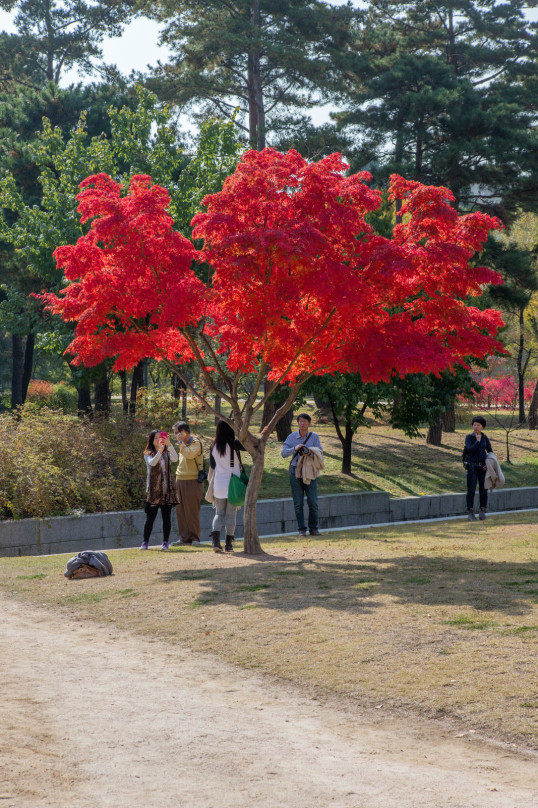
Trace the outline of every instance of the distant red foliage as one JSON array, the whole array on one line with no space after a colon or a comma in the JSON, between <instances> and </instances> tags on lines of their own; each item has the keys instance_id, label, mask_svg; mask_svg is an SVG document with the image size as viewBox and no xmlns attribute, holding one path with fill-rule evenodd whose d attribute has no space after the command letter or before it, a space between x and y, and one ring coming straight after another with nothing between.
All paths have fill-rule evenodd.
<instances>
[{"instance_id":1,"label":"distant red foliage","mask_svg":"<svg viewBox=\"0 0 538 808\"><path fill-rule=\"evenodd\" d=\"M516 377L509 375L505 375L494 378L490 377L480 381L482 389L475 396L474 400L479 406L490 409L512 409L516 407L518 396L518 383ZM534 384L524 387L524 398L525 402L530 402L533 392Z\"/></svg>"},{"instance_id":2,"label":"distant red foliage","mask_svg":"<svg viewBox=\"0 0 538 808\"><path fill-rule=\"evenodd\" d=\"M50 382L44 380L32 379L29 383L27 394L27 400L31 402L42 402L48 400L54 391L54 385Z\"/></svg>"}]
</instances>

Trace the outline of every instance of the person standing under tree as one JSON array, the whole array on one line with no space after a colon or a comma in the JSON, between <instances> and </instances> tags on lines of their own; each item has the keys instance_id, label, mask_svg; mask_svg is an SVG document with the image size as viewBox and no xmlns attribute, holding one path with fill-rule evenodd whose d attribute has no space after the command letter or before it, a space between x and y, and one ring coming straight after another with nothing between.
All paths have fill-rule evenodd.
<instances>
[{"instance_id":1,"label":"person standing under tree","mask_svg":"<svg viewBox=\"0 0 538 808\"><path fill-rule=\"evenodd\" d=\"M466 436L463 454L463 463L467 471L467 511L469 520L475 520L474 501L477 482L479 487L479 520L485 520L487 507L487 490L484 485L486 473L486 455L492 451L491 443L482 430L486 427L486 420L481 416L475 416L472 420L473 432Z\"/></svg>"},{"instance_id":2,"label":"person standing under tree","mask_svg":"<svg viewBox=\"0 0 538 808\"><path fill-rule=\"evenodd\" d=\"M203 482L199 481L199 473L203 468L203 449L201 441L197 438L191 435L190 427L186 422L182 421L173 425L173 431L178 442L179 460L176 472L176 489L177 497L176 514L180 540L172 545L189 545L200 541L200 509L203 493Z\"/></svg>"},{"instance_id":3,"label":"person standing under tree","mask_svg":"<svg viewBox=\"0 0 538 808\"><path fill-rule=\"evenodd\" d=\"M216 432L210 455L210 467L213 471L213 504L215 511L215 515L213 519L211 536L213 551L222 553L222 546L220 540L221 528L225 527L225 552L233 552L233 545L235 533L238 507L231 504L228 499L228 493L231 475L240 476L240 451L244 450L244 446L236 439L234 429L226 422L220 419L216 426Z\"/></svg>"},{"instance_id":4,"label":"person standing under tree","mask_svg":"<svg viewBox=\"0 0 538 808\"><path fill-rule=\"evenodd\" d=\"M322 449L319 437L317 433L309 431L311 420L310 415L304 413L297 416L298 431L291 433L284 442L281 454L283 458L291 456L289 471L290 486L300 535L307 535L304 516L304 495L306 495L309 512L308 517L308 526L310 535L316 536L321 534L318 528L318 512L317 479L313 479L306 485L302 478L296 476L297 465L302 454L308 454L312 448L317 448L322 455Z\"/></svg>"},{"instance_id":5,"label":"person standing under tree","mask_svg":"<svg viewBox=\"0 0 538 808\"><path fill-rule=\"evenodd\" d=\"M140 549L147 550L155 519L160 507L162 516L163 530L163 537L162 550L168 550L171 527L171 517L172 507L177 503L176 490L173 478L171 463L178 460L177 454L166 432L161 432L154 430L149 434L144 456L147 468L146 489L146 501L145 505L146 521L144 526L143 539Z\"/></svg>"}]
</instances>

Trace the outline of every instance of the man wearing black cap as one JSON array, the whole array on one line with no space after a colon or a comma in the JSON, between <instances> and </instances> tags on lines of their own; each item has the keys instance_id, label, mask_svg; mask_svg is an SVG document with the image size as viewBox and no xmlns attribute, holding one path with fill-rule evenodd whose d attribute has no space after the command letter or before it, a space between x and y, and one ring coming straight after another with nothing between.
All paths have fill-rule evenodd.
<instances>
[{"instance_id":1,"label":"man wearing black cap","mask_svg":"<svg viewBox=\"0 0 538 808\"><path fill-rule=\"evenodd\" d=\"M472 420L473 432L466 436L463 454L463 463L467 471L467 507L469 520L476 520L474 509L474 500L477 482L479 487L479 520L486 520L487 498L487 491L484 484L486 473L486 456L492 449L489 439L482 431L486 425L486 420L481 416L475 416Z\"/></svg>"}]
</instances>

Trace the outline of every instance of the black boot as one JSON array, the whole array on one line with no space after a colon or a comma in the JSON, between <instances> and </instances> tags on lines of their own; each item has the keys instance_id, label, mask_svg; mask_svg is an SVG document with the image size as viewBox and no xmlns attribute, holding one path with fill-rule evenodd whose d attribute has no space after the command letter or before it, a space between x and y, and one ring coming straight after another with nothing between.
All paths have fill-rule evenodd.
<instances>
[{"instance_id":1,"label":"black boot","mask_svg":"<svg viewBox=\"0 0 538 808\"><path fill-rule=\"evenodd\" d=\"M234 536L226 535L225 548L225 552L233 552L233 546Z\"/></svg>"},{"instance_id":2,"label":"black boot","mask_svg":"<svg viewBox=\"0 0 538 808\"><path fill-rule=\"evenodd\" d=\"M223 552L220 540L220 531L213 531L211 534L212 544L213 550L216 552Z\"/></svg>"}]
</instances>

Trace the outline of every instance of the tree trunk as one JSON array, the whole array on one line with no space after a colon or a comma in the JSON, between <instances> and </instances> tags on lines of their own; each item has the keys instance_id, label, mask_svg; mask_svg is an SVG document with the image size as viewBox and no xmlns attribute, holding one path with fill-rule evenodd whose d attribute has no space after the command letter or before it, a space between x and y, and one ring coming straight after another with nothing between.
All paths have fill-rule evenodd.
<instances>
[{"instance_id":1,"label":"tree trunk","mask_svg":"<svg viewBox=\"0 0 538 808\"><path fill-rule=\"evenodd\" d=\"M26 340L24 355L22 382L22 398L23 404L26 399L29 383L31 379L33 367L33 363L35 342L35 338L33 333L29 333Z\"/></svg>"},{"instance_id":2,"label":"tree trunk","mask_svg":"<svg viewBox=\"0 0 538 808\"><path fill-rule=\"evenodd\" d=\"M528 426L529 430L536 430L538 427L538 380L535 385L531 402L529 407L528 420Z\"/></svg>"},{"instance_id":3,"label":"tree trunk","mask_svg":"<svg viewBox=\"0 0 538 808\"><path fill-rule=\"evenodd\" d=\"M253 461L250 473L249 482L247 487L244 508L244 552L249 555L259 555L263 553L258 534L256 514L256 508L259 491L263 475L264 467L265 443L260 442L259 448L255 449L248 448Z\"/></svg>"},{"instance_id":4,"label":"tree trunk","mask_svg":"<svg viewBox=\"0 0 538 808\"><path fill-rule=\"evenodd\" d=\"M352 443L354 433L351 428L351 424L348 420L345 424L345 434L341 436L341 441L343 450L342 465L341 470L343 474L351 475Z\"/></svg>"},{"instance_id":5,"label":"tree trunk","mask_svg":"<svg viewBox=\"0 0 538 808\"><path fill-rule=\"evenodd\" d=\"M288 437L292 430L293 416L293 410L291 407L285 414L276 424L276 431L278 440L282 442ZM273 396L265 402L262 416L261 429L263 430L272 419L278 407Z\"/></svg>"},{"instance_id":6,"label":"tree trunk","mask_svg":"<svg viewBox=\"0 0 538 808\"><path fill-rule=\"evenodd\" d=\"M251 148L261 151L265 146L265 116L263 90L261 77L259 43L248 55L248 71L247 88L249 112L249 139ZM261 32L260 4L259 0L251 0L251 18L254 26Z\"/></svg>"},{"instance_id":7,"label":"tree trunk","mask_svg":"<svg viewBox=\"0 0 538 808\"><path fill-rule=\"evenodd\" d=\"M219 421L221 413L221 408L222 400L221 396L216 394L214 400L214 405L215 415L214 420L216 426Z\"/></svg>"},{"instance_id":8,"label":"tree trunk","mask_svg":"<svg viewBox=\"0 0 538 808\"><path fill-rule=\"evenodd\" d=\"M109 388L108 375L106 370L103 366L101 378L95 383L94 390L94 400L95 412L100 414L106 418L109 416Z\"/></svg>"},{"instance_id":9,"label":"tree trunk","mask_svg":"<svg viewBox=\"0 0 538 808\"><path fill-rule=\"evenodd\" d=\"M261 429L262 431L267 426L273 417L277 409L274 397L271 397L265 402L262 414Z\"/></svg>"},{"instance_id":10,"label":"tree trunk","mask_svg":"<svg viewBox=\"0 0 538 808\"><path fill-rule=\"evenodd\" d=\"M291 409L276 423L276 429L277 437L280 442L284 442L289 435L290 435L292 431L293 417L293 409Z\"/></svg>"},{"instance_id":11,"label":"tree trunk","mask_svg":"<svg viewBox=\"0 0 538 808\"><path fill-rule=\"evenodd\" d=\"M144 360L141 360L134 368L132 373L129 408L129 415L134 416L136 412L136 401L138 389L143 386Z\"/></svg>"},{"instance_id":12,"label":"tree trunk","mask_svg":"<svg viewBox=\"0 0 538 808\"><path fill-rule=\"evenodd\" d=\"M441 446L442 430L442 421L440 416L429 428L427 435L426 442L431 445L437 446Z\"/></svg>"},{"instance_id":13,"label":"tree trunk","mask_svg":"<svg viewBox=\"0 0 538 808\"><path fill-rule=\"evenodd\" d=\"M453 404L442 414L441 418L442 426L442 430L448 433L454 433L456 430L455 407L455 403L451 403Z\"/></svg>"},{"instance_id":14,"label":"tree trunk","mask_svg":"<svg viewBox=\"0 0 538 808\"><path fill-rule=\"evenodd\" d=\"M127 415L129 406L128 402L127 393L127 375L125 369L119 372L121 384L121 389L122 409L123 413Z\"/></svg>"},{"instance_id":15,"label":"tree trunk","mask_svg":"<svg viewBox=\"0 0 538 808\"><path fill-rule=\"evenodd\" d=\"M77 409L79 417L87 416L91 418L93 415L91 400L91 393L89 384L83 383L77 387L78 398Z\"/></svg>"},{"instance_id":16,"label":"tree trunk","mask_svg":"<svg viewBox=\"0 0 538 808\"><path fill-rule=\"evenodd\" d=\"M186 385L182 379L176 374L173 375L173 397L178 400L181 399L181 419L186 422L187 418L187 390Z\"/></svg>"},{"instance_id":17,"label":"tree trunk","mask_svg":"<svg viewBox=\"0 0 538 808\"><path fill-rule=\"evenodd\" d=\"M526 364L523 359L524 351L524 308L520 306L519 313L519 342L517 358L518 390L519 422L521 424L525 423L526 419L524 396L524 377L526 368Z\"/></svg>"},{"instance_id":18,"label":"tree trunk","mask_svg":"<svg viewBox=\"0 0 538 808\"><path fill-rule=\"evenodd\" d=\"M313 395L314 401L318 412L317 415L319 423L329 423L332 418L332 412L331 405L329 400L322 397L318 393L314 392Z\"/></svg>"},{"instance_id":19,"label":"tree trunk","mask_svg":"<svg viewBox=\"0 0 538 808\"><path fill-rule=\"evenodd\" d=\"M23 373L24 359L22 339L19 335L12 334L12 368L11 391L11 409L14 410L23 404Z\"/></svg>"}]
</instances>

